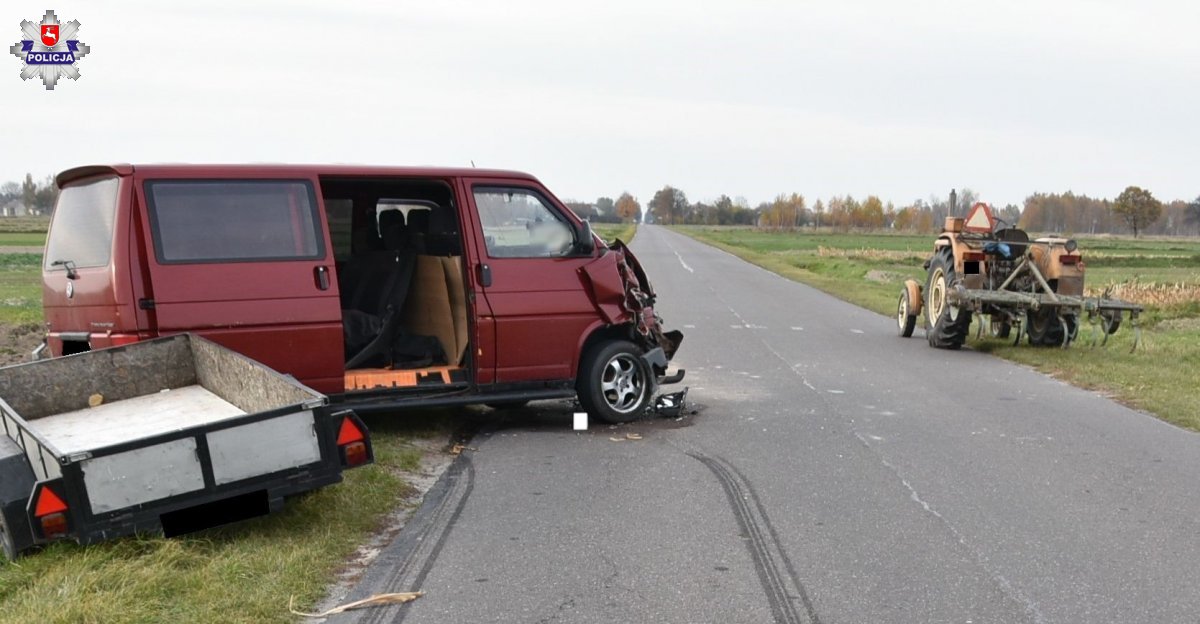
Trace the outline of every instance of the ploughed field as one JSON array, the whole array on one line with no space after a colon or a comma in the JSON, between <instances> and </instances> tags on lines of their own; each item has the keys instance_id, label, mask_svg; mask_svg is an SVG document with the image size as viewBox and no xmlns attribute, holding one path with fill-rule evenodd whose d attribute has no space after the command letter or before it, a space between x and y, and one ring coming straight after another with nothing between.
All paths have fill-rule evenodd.
<instances>
[{"instance_id":1,"label":"ploughed field","mask_svg":"<svg viewBox=\"0 0 1200 624\"><path fill-rule=\"evenodd\" d=\"M1195 383L1195 371L1200 369L1200 239L1175 239L1078 236L1077 240L1086 266L1086 294L1097 296L1109 288L1113 297L1146 305L1147 312L1141 315L1142 343L1132 354L1133 331L1124 325L1104 348L1088 346L1092 328L1084 321L1077 340L1068 350L1012 345L1011 341L976 337L977 320L973 320L971 337L965 346L1025 364L1075 384L1099 390L1129 405L1152 413L1168 421L1200 432L1200 397L1189 390ZM772 231L739 227L680 226L676 230L723 249L753 263L882 314L881 323L894 323L895 304L903 282L910 277L924 283L923 261L929 257L935 236L886 233L842 233L825 230ZM921 340L920 330L912 339Z\"/></svg>"}]
</instances>

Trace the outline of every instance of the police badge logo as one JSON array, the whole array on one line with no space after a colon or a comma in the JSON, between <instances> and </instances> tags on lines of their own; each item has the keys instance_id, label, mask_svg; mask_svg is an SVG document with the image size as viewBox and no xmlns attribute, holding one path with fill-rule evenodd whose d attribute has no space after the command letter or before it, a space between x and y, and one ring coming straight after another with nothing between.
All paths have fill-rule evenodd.
<instances>
[{"instance_id":1,"label":"police badge logo","mask_svg":"<svg viewBox=\"0 0 1200 624\"><path fill-rule=\"evenodd\" d=\"M22 21L21 28L24 38L10 48L10 52L23 61L21 77L24 81L34 77L40 77L47 90L53 90L60 77L66 77L76 81L81 75L75 63L90 52L90 47L75 38L81 25L77 19L60 25L53 10L48 10L39 24L26 20Z\"/></svg>"}]
</instances>

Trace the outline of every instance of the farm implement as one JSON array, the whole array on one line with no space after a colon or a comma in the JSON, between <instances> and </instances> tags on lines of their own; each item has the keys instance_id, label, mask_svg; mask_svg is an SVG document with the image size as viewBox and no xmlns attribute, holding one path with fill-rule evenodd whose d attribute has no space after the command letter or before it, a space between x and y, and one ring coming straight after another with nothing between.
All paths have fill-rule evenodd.
<instances>
[{"instance_id":1,"label":"farm implement","mask_svg":"<svg viewBox=\"0 0 1200 624\"><path fill-rule=\"evenodd\" d=\"M930 258L923 264L928 273L924 284L907 279L898 300L896 319L900 336L911 337L919 314L924 311L924 326L930 347L957 349L967 340L973 315L988 315L986 325L981 318L976 331L981 337L986 327L992 337L1012 339L1015 346L1024 334L1032 345L1067 347L1077 339L1082 319L1091 326L1091 344L1106 344L1109 336L1116 332L1126 317L1134 332L1134 350L1140 342L1139 316L1144 307L1109 297L1107 291L1099 297L1084 297L1084 263L1074 240L1053 236L1031 240L1023 230L1007 226L994 217L986 203L975 203L967 217L947 217Z\"/></svg>"}]
</instances>

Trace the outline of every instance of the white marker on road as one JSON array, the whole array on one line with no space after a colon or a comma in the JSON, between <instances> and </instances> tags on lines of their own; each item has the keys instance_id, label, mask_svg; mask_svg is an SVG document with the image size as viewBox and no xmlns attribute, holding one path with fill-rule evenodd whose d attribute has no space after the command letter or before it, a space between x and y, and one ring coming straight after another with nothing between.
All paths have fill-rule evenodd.
<instances>
[{"instance_id":1,"label":"white marker on road","mask_svg":"<svg viewBox=\"0 0 1200 624\"><path fill-rule=\"evenodd\" d=\"M573 415L573 428L577 431L586 431L588 428L588 414L585 412L575 412Z\"/></svg>"}]
</instances>

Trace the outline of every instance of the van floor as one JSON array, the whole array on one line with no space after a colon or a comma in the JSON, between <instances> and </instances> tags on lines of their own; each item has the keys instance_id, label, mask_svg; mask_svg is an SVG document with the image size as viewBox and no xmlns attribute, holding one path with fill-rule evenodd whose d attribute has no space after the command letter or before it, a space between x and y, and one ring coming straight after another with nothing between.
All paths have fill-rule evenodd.
<instances>
[{"instance_id":1,"label":"van floor","mask_svg":"<svg viewBox=\"0 0 1200 624\"><path fill-rule=\"evenodd\" d=\"M446 385L457 382L466 381L465 371L461 367L451 366L435 366L426 368L408 369L366 368L345 371L344 378L346 392L355 391L394 388L409 388L413 387Z\"/></svg>"}]
</instances>

